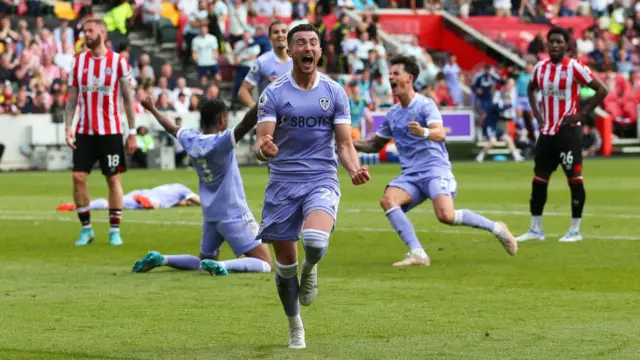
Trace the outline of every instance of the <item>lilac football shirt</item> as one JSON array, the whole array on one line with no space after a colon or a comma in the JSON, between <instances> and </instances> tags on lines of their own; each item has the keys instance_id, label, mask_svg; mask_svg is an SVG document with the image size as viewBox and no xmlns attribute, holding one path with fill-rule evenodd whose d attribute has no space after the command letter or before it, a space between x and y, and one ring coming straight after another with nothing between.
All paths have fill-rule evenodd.
<instances>
[{"instance_id":1,"label":"lilac football shirt","mask_svg":"<svg viewBox=\"0 0 640 360\"><path fill-rule=\"evenodd\" d=\"M177 137L189 156L195 163L194 167L199 177L199 191L204 219L208 221L215 221L228 220L245 216L249 211L242 182L234 151L236 143L233 129L228 129L217 134L205 135L193 130L181 129L177 132Z\"/></svg>"},{"instance_id":2,"label":"lilac football shirt","mask_svg":"<svg viewBox=\"0 0 640 360\"><path fill-rule=\"evenodd\" d=\"M337 83L324 74L318 72L311 90L302 90L295 82L290 71L271 83L264 91L258 100L258 122L275 122L274 142L279 148L278 155L269 161L270 179L275 181L304 182L315 179L330 176L337 178L337 167L338 163L335 150L334 124L351 124L349 100L345 90Z\"/></svg>"},{"instance_id":3,"label":"lilac football shirt","mask_svg":"<svg viewBox=\"0 0 640 360\"><path fill-rule=\"evenodd\" d=\"M160 208L170 208L176 206L180 201L185 200L196 195L189 188L182 184L177 183L173 184L167 184L155 187L150 190L148 196L158 202Z\"/></svg>"},{"instance_id":4,"label":"lilac football shirt","mask_svg":"<svg viewBox=\"0 0 640 360\"><path fill-rule=\"evenodd\" d=\"M434 102L429 98L416 94L406 109L399 104L392 106L388 112L376 135L386 139L393 139L398 151L403 174L427 173L436 176L443 176L451 172L451 166L445 143L428 140L420 136L414 136L409 132L408 123L416 120L423 128L435 123L442 123L442 117Z\"/></svg>"},{"instance_id":5,"label":"lilac football shirt","mask_svg":"<svg viewBox=\"0 0 640 360\"><path fill-rule=\"evenodd\" d=\"M269 77L278 77L292 70L293 60L290 57L286 62L282 62L272 50L254 60L250 72L243 80L254 86L257 86L260 95L270 83Z\"/></svg>"}]
</instances>

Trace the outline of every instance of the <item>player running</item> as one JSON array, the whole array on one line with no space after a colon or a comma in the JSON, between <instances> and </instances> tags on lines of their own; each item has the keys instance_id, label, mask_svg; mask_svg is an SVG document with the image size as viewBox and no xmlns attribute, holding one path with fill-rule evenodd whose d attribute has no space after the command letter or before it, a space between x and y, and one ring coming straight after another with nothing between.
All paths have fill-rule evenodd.
<instances>
[{"instance_id":1,"label":"player running","mask_svg":"<svg viewBox=\"0 0 640 360\"><path fill-rule=\"evenodd\" d=\"M581 218L586 197L582 174L582 136L581 123L607 96L607 88L591 74L590 70L579 62L567 56L567 51L571 36L564 28L554 27L547 33L547 43L550 59L541 61L536 64L528 90L528 97L534 116L540 125L540 135L536 144L534 175L530 200L531 224L529 231L517 238L518 241L545 240L542 228L542 212L547 199L548 182L552 174L561 164L569 183L571 195L572 220L568 233L558 240L562 242L573 242L582 240L580 229ZM579 88L586 85L597 92L587 104L578 111ZM542 92L542 112L538 105L537 94L538 89Z\"/></svg>"},{"instance_id":2,"label":"player running","mask_svg":"<svg viewBox=\"0 0 640 360\"><path fill-rule=\"evenodd\" d=\"M238 125L232 129L228 129L228 110L223 101L216 99L203 103L200 112L203 125L203 133L178 127L173 122L158 111L151 98L146 98L141 104L154 116L167 132L176 137L194 163L194 167L199 177L199 191L201 198L204 221L199 258L192 255L163 255L153 250L134 264L132 272L136 273L148 271L156 267L165 265L176 269L191 270L203 269L214 275L226 275L230 272L271 272L271 256L267 245L256 240L257 224L247 204L243 186L234 150L237 141L243 138L254 126L257 120L256 107L252 108ZM246 255L247 257L224 261L217 261L220 249L224 241L228 243L236 256Z\"/></svg>"},{"instance_id":3,"label":"player running","mask_svg":"<svg viewBox=\"0 0 640 360\"><path fill-rule=\"evenodd\" d=\"M431 199L436 216L440 222L450 225L460 225L484 229L493 233L511 256L517 252L517 243L504 223L492 221L467 209L455 210L454 206L457 184L453 174L445 145L445 131L440 113L432 100L416 93L413 86L415 80L419 74L419 68L414 58L401 55L391 59L390 78L393 94L398 97L400 103L395 105L388 111L384 121L373 139L356 141L355 146L358 151L368 153L378 153L390 139L394 140L399 153L402 173L388 184L380 203L391 224L410 249L404 260L394 263L393 266L430 266L430 259L417 238L415 231L405 212L420 204L427 198Z\"/></svg>"},{"instance_id":4,"label":"player running","mask_svg":"<svg viewBox=\"0 0 640 360\"><path fill-rule=\"evenodd\" d=\"M126 140L126 151L132 154L136 148L135 115L130 78L130 69L126 59L105 47L106 27L102 19L92 18L85 21L83 29L88 50L76 56L72 72L69 76L69 96L65 111L66 142L73 150L73 196L78 216L82 226L80 236L74 245L83 246L94 241L95 235L91 225L89 205L90 201L87 184L87 175L91 173L94 164L99 161L102 173L106 178L109 190L109 244L115 246L121 245L120 225L123 205L123 194L119 174L126 171L125 157L120 116L119 98L121 94L129 128L129 135ZM79 121L75 130L71 128L77 104L80 110Z\"/></svg>"},{"instance_id":5,"label":"player running","mask_svg":"<svg viewBox=\"0 0 640 360\"><path fill-rule=\"evenodd\" d=\"M193 206L200 205L200 197L183 184L175 183L177 184L168 184L162 185L149 189L134 190L128 193L123 196L123 209L129 210L148 209L164 209L179 206ZM108 209L108 199L96 199L91 201L88 206L90 210L104 210ZM56 209L59 211L74 211L77 206L73 203L63 203Z\"/></svg>"},{"instance_id":6,"label":"player running","mask_svg":"<svg viewBox=\"0 0 640 360\"><path fill-rule=\"evenodd\" d=\"M254 88L258 86L258 96L261 94L268 84L283 74L291 70L293 63L287 52L287 25L280 21L274 21L269 27L268 32L273 50L269 51L257 58L254 62L248 75L246 76L238 94L241 101L249 107L253 107L255 103L251 95Z\"/></svg>"},{"instance_id":7,"label":"player running","mask_svg":"<svg viewBox=\"0 0 640 360\"><path fill-rule=\"evenodd\" d=\"M317 63L321 57L320 40L318 30L310 24L302 24L291 29L287 35L288 51L293 60L293 70L278 78L267 87L259 98L258 109L257 142L254 150L257 158L262 161L269 160L269 180L266 188L261 227L258 237L273 244L276 256L276 286L289 322L289 348L297 349L306 348L305 333L299 310L299 304L309 306L317 295L317 265L328 248L330 232L334 229L340 195L335 148L335 141L339 158L355 185L365 184L369 179L367 167L360 167L359 159L351 140L351 123L348 97L343 88L324 74L317 72ZM297 241L302 231L305 254L299 283L297 276L298 270Z\"/></svg>"}]
</instances>

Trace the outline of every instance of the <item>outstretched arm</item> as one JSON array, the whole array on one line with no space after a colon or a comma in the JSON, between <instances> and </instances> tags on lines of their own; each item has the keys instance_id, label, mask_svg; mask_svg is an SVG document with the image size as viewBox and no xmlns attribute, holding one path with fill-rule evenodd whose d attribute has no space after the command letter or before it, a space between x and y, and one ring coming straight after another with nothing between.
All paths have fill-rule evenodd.
<instances>
[{"instance_id":1,"label":"outstretched arm","mask_svg":"<svg viewBox=\"0 0 640 360\"><path fill-rule=\"evenodd\" d=\"M234 129L234 138L236 142L243 138L257 123L257 106L254 105L244 116L242 120Z\"/></svg>"},{"instance_id":2,"label":"outstretched arm","mask_svg":"<svg viewBox=\"0 0 640 360\"><path fill-rule=\"evenodd\" d=\"M157 108L155 107L153 99L150 97L146 97L141 103L145 109L151 113L165 130L169 133L175 137L177 133L180 128L173 122L167 117L159 112Z\"/></svg>"},{"instance_id":3,"label":"outstretched arm","mask_svg":"<svg viewBox=\"0 0 640 360\"><path fill-rule=\"evenodd\" d=\"M385 145L389 142L389 139L376 135L373 139L367 140L357 140L353 142L355 148L358 152L369 153L377 153L383 149Z\"/></svg>"},{"instance_id":4,"label":"outstretched arm","mask_svg":"<svg viewBox=\"0 0 640 360\"><path fill-rule=\"evenodd\" d=\"M274 157L277 153L277 148L273 141L273 136L276 126L276 122L265 121L258 124L256 128L257 135L256 136L256 142L254 145L254 154L258 160L262 161L266 161L270 158Z\"/></svg>"}]
</instances>

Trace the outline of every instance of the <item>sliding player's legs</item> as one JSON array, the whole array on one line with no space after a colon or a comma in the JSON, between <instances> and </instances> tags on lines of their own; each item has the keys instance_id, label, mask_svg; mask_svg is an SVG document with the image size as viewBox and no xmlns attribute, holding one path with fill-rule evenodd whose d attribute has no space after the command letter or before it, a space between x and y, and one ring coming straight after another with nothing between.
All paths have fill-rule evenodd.
<instances>
[{"instance_id":1,"label":"sliding player's legs","mask_svg":"<svg viewBox=\"0 0 640 360\"><path fill-rule=\"evenodd\" d=\"M144 257L136 262L133 267L132 272L137 273L146 272L157 267L166 266L176 269L183 270L200 270L201 259L217 259L221 247L224 241L223 236L217 232L217 222L212 222L204 221L202 227L202 235L200 251L200 258L189 254L175 255L163 255L156 251L151 251Z\"/></svg>"},{"instance_id":2,"label":"sliding player's legs","mask_svg":"<svg viewBox=\"0 0 640 360\"><path fill-rule=\"evenodd\" d=\"M201 268L213 275L226 275L230 272L271 272L271 257L267 245L261 243L256 237L258 226L256 220L250 212L241 217L236 219L221 221L217 223L216 228L217 233L221 235L229 245L237 258L231 260L219 261L204 259L201 264ZM243 255L247 256L243 258L238 258Z\"/></svg>"},{"instance_id":3,"label":"sliding player's legs","mask_svg":"<svg viewBox=\"0 0 640 360\"><path fill-rule=\"evenodd\" d=\"M517 251L517 242L505 224L501 222L496 222L488 219L468 209L455 210L454 205L454 201L457 189L457 184L455 179L452 174L428 179L421 183L423 192L431 199L434 211L437 218L441 223L453 226L465 226L483 229L492 233L496 236L507 252L511 255L515 255Z\"/></svg>"},{"instance_id":4,"label":"sliding player's legs","mask_svg":"<svg viewBox=\"0 0 640 360\"><path fill-rule=\"evenodd\" d=\"M415 184L412 176L405 175L401 175L389 183L386 188L380 203L389 221L394 229L409 248L409 252L404 259L393 264L393 266L403 267L406 266L430 266L430 260L418 239L414 228L411 222L405 213L414 207L422 203L426 198Z\"/></svg>"},{"instance_id":5,"label":"sliding player's legs","mask_svg":"<svg viewBox=\"0 0 640 360\"><path fill-rule=\"evenodd\" d=\"M547 198L548 186L551 175L557 168L560 163L560 157L556 147L556 140L555 136L541 134L538 138L535 151L534 166L534 176L532 182L532 188L530 200L531 225L529 230L522 235L516 238L517 242L536 240L544 240L544 234L542 224L542 215Z\"/></svg>"}]
</instances>

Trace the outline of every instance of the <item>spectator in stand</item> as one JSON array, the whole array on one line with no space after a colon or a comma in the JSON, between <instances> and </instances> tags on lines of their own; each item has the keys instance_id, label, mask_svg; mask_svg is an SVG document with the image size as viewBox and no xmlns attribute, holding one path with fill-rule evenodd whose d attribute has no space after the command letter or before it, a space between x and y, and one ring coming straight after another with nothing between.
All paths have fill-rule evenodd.
<instances>
[{"instance_id":1,"label":"spectator in stand","mask_svg":"<svg viewBox=\"0 0 640 360\"><path fill-rule=\"evenodd\" d=\"M193 39L193 51L192 56L198 67L198 75L202 86L206 85L212 77L217 84L221 81L221 77L219 73L218 62L219 52L218 54L219 45L217 39L212 35L208 33L208 25L202 25L200 28L200 35Z\"/></svg>"},{"instance_id":2,"label":"spectator in stand","mask_svg":"<svg viewBox=\"0 0 640 360\"><path fill-rule=\"evenodd\" d=\"M463 101L463 97L462 90L460 86L460 69L457 63L457 59L455 55L450 55L447 64L443 67L442 71L445 75L447 88L450 95L454 103L448 106L457 106L462 105Z\"/></svg>"},{"instance_id":3,"label":"spectator in stand","mask_svg":"<svg viewBox=\"0 0 640 360\"><path fill-rule=\"evenodd\" d=\"M277 11L279 17L281 17L292 18L293 12L293 6L291 0L276 0L275 3L275 8ZM295 15L295 19L299 19L297 20L303 19L299 17L297 13Z\"/></svg>"},{"instance_id":4,"label":"spectator in stand","mask_svg":"<svg viewBox=\"0 0 640 360\"><path fill-rule=\"evenodd\" d=\"M3 82L10 81L15 81L17 80L14 75L14 70L15 66L11 63L11 55L7 53L3 53L1 58L0 67L0 82L5 83Z\"/></svg>"},{"instance_id":5,"label":"spectator in stand","mask_svg":"<svg viewBox=\"0 0 640 360\"><path fill-rule=\"evenodd\" d=\"M425 52L424 56L425 60L424 64L422 64L420 73L416 82L416 87L423 89L428 85L434 83L437 75L438 74L438 70L436 66L433 62L431 55Z\"/></svg>"},{"instance_id":6,"label":"spectator in stand","mask_svg":"<svg viewBox=\"0 0 640 360\"><path fill-rule=\"evenodd\" d=\"M63 39L68 44L73 44L75 41L75 35L73 29L69 27L69 20L62 20L59 27L56 28L53 33L55 41L62 43Z\"/></svg>"},{"instance_id":7,"label":"spectator in stand","mask_svg":"<svg viewBox=\"0 0 640 360\"><path fill-rule=\"evenodd\" d=\"M343 42L351 32L351 26L348 25L349 18L347 14L342 14L339 18L339 20L332 28L330 36L332 40L333 45L336 51L343 49L342 44ZM347 73L348 71L348 67L347 56L342 51L338 52L339 59L339 63L342 67L340 72Z\"/></svg>"},{"instance_id":8,"label":"spectator in stand","mask_svg":"<svg viewBox=\"0 0 640 360\"><path fill-rule=\"evenodd\" d=\"M511 0L493 0L493 6L495 11L495 15L499 17L510 17L511 15L511 9L512 7Z\"/></svg>"},{"instance_id":9,"label":"spectator in stand","mask_svg":"<svg viewBox=\"0 0 640 360\"><path fill-rule=\"evenodd\" d=\"M132 69L133 76L139 79L137 83L147 83L150 81L151 85L155 83L155 76L154 71L150 63L150 56L145 53L140 55L137 66Z\"/></svg>"},{"instance_id":10,"label":"spectator in stand","mask_svg":"<svg viewBox=\"0 0 640 360\"><path fill-rule=\"evenodd\" d=\"M181 92L181 93L178 94L177 99L173 102L173 106L176 113L181 114L189 112L189 104L190 106L189 100L185 94Z\"/></svg>"},{"instance_id":11,"label":"spectator in stand","mask_svg":"<svg viewBox=\"0 0 640 360\"><path fill-rule=\"evenodd\" d=\"M200 110L200 98L197 96L192 96L190 97L189 106L189 111L191 111L196 112Z\"/></svg>"},{"instance_id":12,"label":"spectator in stand","mask_svg":"<svg viewBox=\"0 0 640 360\"><path fill-rule=\"evenodd\" d=\"M633 70L633 65L630 61L630 55L623 49L619 49L617 55L618 53L617 60L617 65L616 63L617 71L620 73L624 76L628 77L629 75Z\"/></svg>"},{"instance_id":13,"label":"spectator in stand","mask_svg":"<svg viewBox=\"0 0 640 360\"><path fill-rule=\"evenodd\" d=\"M245 31L242 40L236 42L234 49L234 62L237 66L235 72L235 82L232 96L234 103L238 100L238 92L246 76L249 72L251 68L253 60L259 55L260 49L259 45L254 43L250 31Z\"/></svg>"},{"instance_id":14,"label":"spectator in stand","mask_svg":"<svg viewBox=\"0 0 640 360\"><path fill-rule=\"evenodd\" d=\"M455 102L450 94L447 83L447 79L444 73L440 72L436 77L436 82L433 87L433 91L428 87L426 92L432 92L432 97L434 101L438 107L451 107L455 106Z\"/></svg>"},{"instance_id":15,"label":"spectator in stand","mask_svg":"<svg viewBox=\"0 0 640 360\"><path fill-rule=\"evenodd\" d=\"M217 19L219 29L222 35L226 35L227 31L226 25L229 20L230 22L229 15L229 8L227 4L224 0L215 0L213 9Z\"/></svg>"},{"instance_id":16,"label":"spectator in stand","mask_svg":"<svg viewBox=\"0 0 640 360\"><path fill-rule=\"evenodd\" d=\"M166 78L162 76L158 79L157 86L154 88L153 93L153 98L158 98L162 93L166 93L167 95L171 94L171 90L167 87L168 82Z\"/></svg>"},{"instance_id":17,"label":"spectator in stand","mask_svg":"<svg viewBox=\"0 0 640 360\"><path fill-rule=\"evenodd\" d=\"M490 64L485 64L483 71L474 77L471 87L476 100L474 106L481 122L487 116L493 105L494 95L494 91L497 85L502 81Z\"/></svg>"},{"instance_id":18,"label":"spectator in stand","mask_svg":"<svg viewBox=\"0 0 640 360\"><path fill-rule=\"evenodd\" d=\"M157 99L156 108L160 111L175 111L175 109L172 105L169 100L169 94L166 92L161 92Z\"/></svg>"},{"instance_id":19,"label":"spectator in stand","mask_svg":"<svg viewBox=\"0 0 640 360\"><path fill-rule=\"evenodd\" d=\"M64 123L64 116L66 104L65 103L65 94L61 92L56 92L54 96L54 100L52 105L50 109L50 112L52 116L52 122L59 124Z\"/></svg>"},{"instance_id":20,"label":"spectator in stand","mask_svg":"<svg viewBox=\"0 0 640 360\"><path fill-rule=\"evenodd\" d=\"M562 0L561 3L559 14L559 16L564 17L570 17L577 16L580 14L578 14L580 6L580 1L578 0Z\"/></svg>"},{"instance_id":21,"label":"spectator in stand","mask_svg":"<svg viewBox=\"0 0 640 360\"><path fill-rule=\"evenodd\" d=\"M594 19L598 19L599 18L607 15L607 7L610 2L610 0L591 0L591 12Z\"/></svg>"},{"instance_id":22,"label":"spectator in stand","mask_svg":"<svg viewBox=\"0 0 640 360\"><path fill-rule=\"evenodd\" d=\"M16 98L16 102L11 107L11 115L27 114L31 114L35 112L35 109L32 101L29 97L27 92L25 88L21 88L18 92Z\"/></svg>"},{"instance_id":23,"label":"spectator in stand","mask_svg":"<svg viewBox=\"0 0 640 360\"><path fill-rule=\"evenodd\" d=\"M325 69L325 73L329 74L334 77L341 72L342 68L341 62L341 57L336 53L334 44L329 44L326 53L323 52L323 58L322 63Z\"/></svg>"},{"instance_id":24,"label":"spectator in stand","mask_svg":"<svg viewBox=\"0 0 640 360\"><path fill-rule=\"evenodd\" d=\"M218 98L219 94L219 87L214 84L212 84L208 87L203 100L213 100ZM193 99L196 96L192 96Z\"/></svg>"},{"instance_id":25,"label":"spectator in stand","mask_svg":"<svg viewBox=\"0 0 640 360\"><path fill-rule=\"evenodd\" d=\"M202 31L201 28L206 25L208 27L208 19L209 15L207 3L205 0L200 0L198 6L198 10L190 15L188 22L184 29L184 37L185 53L187 56L185 59L185 67L191 62L189 60L193 53L192 43L194 38L200 35ZM206 32L208 33L208 28Z\"/></svg>"},{"instance_id":26,"label":"spectator in stand","mask_svg":"<svg viewBox=\"0 0 640 360\"><path fill-rule=\"evenodd\" d=\"M273 49L270 42L268 32L265 28L265 24L260 24L255 27L254 42L260 46L260 51L259 56Z\"/></svg>"},{"instance_id":27,"label":"spectator in stand","mask_svg":"<svg viewBox=\"0 0 640 360\"><path fill-rule=\"evenodd\" d=\"M173 73L173 68L171 64L166 63L162 65L161 70L161 76L167 79L167 88L171 90L173 90L176 88L177 82L175 77Z\"/></svg>"},{"instance_id":28,"label":"spectator in stand","mask_svg":"<svg viewBox=\"0 0 640 360\"><path fill-rule=\"evenodd\" d=\"M178 95L183 93L186 97L187 101L188 104L192 96L192 92L191 89L187 87L187 85L186 78L182 77L181 77L177 79L177 86L173 89L172 98L174 101L178 99Z\"/></svg>"},{"instance_id":29,"label":"spectator in stand","mask_svg":"<svg viewBox=\"0 0 640 360\"><path fill-rule=\"evenodd\" d=\"M390 84L388 80L383 76L381 72L374 72L373 75L374 80L371 85L371 96L375 109L377 110L389 108L393 105L393 98L392 89Z\"/></svg>"},{"instance_id":30,"label":"spectator in stand","mask_svg":"<svg viewBox=\"0 0 640 360\"><path fill-rule=\"evenodd\" d=\"M244 34L249 28L247 21L248 19L248 8L244 1L245 0L235 0L232 6L229 6L229 40L231 47L235 49L236 42L243 40ZM228 5L228 0L225 0L227 3Z\"/></svg>"},{"instance_id":31,"label":"spectator in stand","mask_svg":"<svg viewBox=\"0 0 640 360\"><path fill-rule=\"evenodd\" d=\"M603 64L605 60L605 56L608 52L606 48L606 44L602 38L596 39L596 41L594 50L588 54L589 60L589 66L594 69L598 71L603 71Z\"/></svg>"},{"instance_id":32,"label":"spectator in stand","mask_svg":"<svg viewBox=\"0 0 640 360\"><path fill-rule=\"evenodd\" d=\"M160 17L162 10L161 0L144 0L143 8L142 13L142 18L143 24L148 25L146 26L151 26L160 19Z\"/></svg>"},{"instance_id":33,"label":"spectator in stand","mask_svg":"<svg viewBox=\"0 0 640 360\"><path fill-rule=\"evenodd\" d=\"M533 142L537 137L535 133L537 125L537 121L534 121L532 110L529 102L527 90L533 74L534 64L528 61L524 70L519 72L516 78L516 103L517 121L520 128L526 128L529 140Z\"/></svg>"},{"instance_id":34,"label":"spectator in stand","mask_svg":"<svg viewBox=\"0 0 640 360\"><path fill-rule=\"evenodd\" d=\"M350 95L349 100L351 119L351 136L353 140L360 140L363 134L366 130L370 130L373 124L372 117L368 110L369 105L362 95L360 86L356 83L351 83L351 97ZM362 120L366 120L363 124Z\"/></svg>"}]
</instances>

